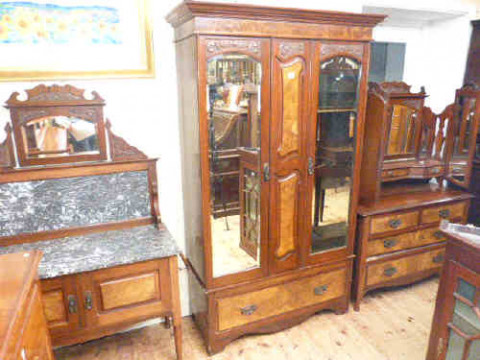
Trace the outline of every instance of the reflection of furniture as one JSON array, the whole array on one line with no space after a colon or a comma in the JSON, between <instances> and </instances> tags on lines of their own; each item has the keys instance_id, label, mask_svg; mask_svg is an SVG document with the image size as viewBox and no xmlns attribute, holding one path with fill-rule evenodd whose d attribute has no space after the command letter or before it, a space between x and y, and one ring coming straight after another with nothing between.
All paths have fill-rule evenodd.
<instances>
[{"instance_id":1,"label":"reflection of furniture","mask_svg":"<svg viewBox=\"0 0 480 360\"><path fill-rule=\"evenodd\" d=\"M442 260L440 255L444 253L445 237L439 233L439 222L443 219L454 221L465 222L468 210L470 194L456 190L445 190L428 185L410 186L410 193L406 187L397 188L397 194L384 195L375 205L360 206L358 211L359 217L359 233L357 241L357 258L354 286L355 310L359 310L360 304L365 294L373 289L408 284L438 273L441 269Z\"/></svg>"},{"instance_id":2,"label":"reflection of furniture","mask_svg":"<svg viewBox=\"0 0 480 360\"><path fill-rule=\"evenodd\" d=\"M27 167L22 161L19 168L6 156L0 157L2 173L0 180L0 209L2 216L0 223L0 253L6 253L39 249L45 253L39 267L44 311L53 346L80 343L118 332L150 318L165 317L167 323L173 322L177 356L181 359L181 318L178 285L177 248L167 229L161 224L158 203L156 172L156 159L151 159L111 131L111 126L108 120L99 137L105 140L99 142L101 154L107 154L106 142L108 140L109 160L97 162L78 162L57 166ZM67 85L63 87L42 85L26 92L34 97L25 100L37 112L38 99L50 98L42 106L42 111L53 113L60 107L63 112L74 114L85 111L93 117L99 116L92 108L83 104L83 91ZM21 145L14 132L16 145L10 140L0 145L0 154L20 153ZM18 108L11 108L12 116L19 116ZM12 134L7 127L7 139L11 139ZM9 204L7 208L1 208L4 203Z\"/></svg>"},{"instance_id":3,"label":"reflection of furniture","mask_svg":"<svg viewBox=\"0 0 480 360\"><path fill-rule=\"evenodd\" d=\"M448 238L445 255L445 265L441 277L432 324L427 355L427 360L457 360L464 359L471 360L478 359L480 355L480 305L479 301L480 293L480 229L448 223L442 226L442 234Z\"/></svg>"},{"instance_id":4,"label":"reflection of furniture","mask_svg":"<svg viewBox=\"0 0 480 360\"><path fill-rule=\"evenodd\" d=\"M342 243L319 252L312 248L314 173L321 165L314 160L328 158L340 163L345 154L327 150L338 145L333 137L320 138L325 145L317 156L317 138L316 123L318 118L336 134L345 138L349 156L354 159L346 169L347 175L358 175L361 139L355 144L351 131L362 134L367 75L363 68L368 62L372 27L384 18L380 15L350 14L305 10L187 1L178 6L166 19L175 27L180 92L183 144L184 182L185 202L190 208L186 215L186 253L189 261L191 301L195 320L202 331L209 353L219 352L228 343L244 334L270 332L291 326L324 309L332 309L339 313L347 312L350 294L350 280L358 194L358 176L352 176L350 208L344 207L345 214ZM257 144L239 144L241 191L248 189L240 209L243 220L240 245L249 254L248 261L257 256L258 265L235 273L215 272L221 250L219 243L229 239L214 231L218 223L211 220L210 198L212 191L209 145L207 92L211 83L214 63L217 59L246 57L259 67L258 100L261 104L257 130L251 129L249 138L257 140ZM325 104L334 105L329 111L342 114L345 123L337 130L334 116L316 114L324 110ZM349 86L343 87L330 86L347 74ZM250 236L259 238L259 243L251 247L252 242ZM257 191L250 191L259 186L260 202L256 201ZM349 109L338 109L346 101ZM228 254L228 261L235 261L235 256ZM256 230L244 237L243 231ZM250 227L245 222L255 218ZM260 216L247 216L258 212Z\"/></svg>"},{"instance_id":5,"label":"reflection of furniture","mask_svg":"<svg viewBox=\"0 0 480 360\"><path fill-rule=\"evenodd\" d=\"M5 360L30 359L47 360L53 360L54 357L42 307L42 301L40 291L40 286L37 275L37 268L41 258L41 252L24 252L0 256L0 359Z\"/></svg>"},{"instance_id":6,"label":"reflection of furniture","mask_svg":"<svg viewBox=\"0 0 480 360\"><path fill-rule=\"evenodd\" d=\"M480 20L475 20L471 22L473 28L472 31L469 50L464 78L464 84L473 83L480 87Z\"/></svg>"},{"instance_id":7,"label":"reflection of furniture","mask_svg":"<svg viewBox=\"0 0 480 360\"><path fill-rule=\"evenodd\" d=\"M259 159L259 154L258 150L245 148L239 148L238 151L240 159L239 178L240 210L240 247L248 253L253 258L257 261L258 255L258 249L260 238L260 189L260 177L257 176Z\"/></svg>"},{"instance_id":8,"label":"reflection of furniture","mask_svg":"<svg viewBox=\"0 0 480 360\"><path fill-rule=\"evenodd\" d=\"M453 124L457 124L461 108L455 104L449 105L439 116L423 105L424 93L409 94L409 86L403 83L370 84L370 92L367 107L364 157L362 161L359 216L359 229L354 287L355 306L357 310L365 293L373 289L395 285L411 283L438 272L441 266L430 261L430 255L442 251L444 247L444 238L438 234L438 222L444 218L466 223L471 195L454 186L432 181L425 183L433 178L449 178L449 162L454 147ZM395 103L403 106L397 115L412 114L413 124L408 122L393 118ZM408 140L408 129L413 125L416 141L410 146ZM392 125L387 123L397 121L396 133L392 138ZM392 96L395 100L393 107L389 106ZM375 230L379 225L383 230ZM383 99L389 100L384 104Z\"/></svg>"}]
</instances>

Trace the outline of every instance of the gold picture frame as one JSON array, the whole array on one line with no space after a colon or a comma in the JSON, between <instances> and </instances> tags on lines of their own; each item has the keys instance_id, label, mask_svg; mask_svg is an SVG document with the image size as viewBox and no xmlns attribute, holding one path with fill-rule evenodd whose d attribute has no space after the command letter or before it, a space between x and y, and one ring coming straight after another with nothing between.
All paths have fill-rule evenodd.
<instances>
[{"instance_id":1,"label":"gold picture frame","mask_svg":"<svg viewBox=\"0 0 480 360\"><path fill-rule=\"evenodd\" d=\"M28 2L16 0L0 0L0 52L2 56L0 63L0 81L18 81L41 80L111 78L151 78L155 75L152 35L152 26L150 18L150 0L89 0L83 5L71 6L69 0L53 0L45 1L33 0Z\"/></svg>"}]
</instances>

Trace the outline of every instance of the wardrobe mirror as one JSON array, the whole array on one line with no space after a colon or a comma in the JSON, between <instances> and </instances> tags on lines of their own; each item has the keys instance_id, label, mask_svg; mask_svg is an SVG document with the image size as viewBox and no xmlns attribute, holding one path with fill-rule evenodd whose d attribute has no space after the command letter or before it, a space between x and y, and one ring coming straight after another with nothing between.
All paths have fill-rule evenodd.
<instances>
[{"instance_id":1,"label":"wardrobe mirror","mask_svg":"<svg viewBox=\"0 0 480 360\"><path fill-rule=\"evenodd\" d=\"M386 155L413 155L417 152L415 147L417 126L416 124L417 114L416 110L407 106L398 104L393 104L392 111L389 135L387 144Z\"/></svg>"},{"instance_id":2,"label":"wardrobe mirror","mask_svg":"<svg viewBox=\"0 0 480 360\"><path fill-rule=\"evenodd\" d=\"M311 252L314 253L346 246L348 237L348 217L350 204L353 157L356 142L355 133L357 113L358 86L360 78L360 63L353 59L342 56L338 56L321 63L320 68L319 91L319 105L317 111L316 146L314 173L314 196L312 197L313 217Z\"/></svg>"},{"instance_id":3,"label":"wardrobe mirror","mask_svg":"<svg viewBox=\"0 0 480 360\"><path fill-rule=\"evenodd\" d=\"M99 150L97 130L96 124L91 121L69 116L48 116L30 120L22 125L21 130L25 152L28 158L39 158L65 156L76 154L98 154Z\"/></svg>"},{"instance_id":4,"label":"wardrobe mirror","mask_svg":"<svg viewBox=\"0 0 480 360\"><path fill-rule=\"evenodd\" d=\"M217 277L246 270L260 266L260 246L261 158L260 124L261 118L260 100L261 88L261 63L244 54L225 54L209 59L207 66L207 105L209 136L209 154L211 197L210 201L213 266L213 276Z\"/></svg>"}]
</instances>

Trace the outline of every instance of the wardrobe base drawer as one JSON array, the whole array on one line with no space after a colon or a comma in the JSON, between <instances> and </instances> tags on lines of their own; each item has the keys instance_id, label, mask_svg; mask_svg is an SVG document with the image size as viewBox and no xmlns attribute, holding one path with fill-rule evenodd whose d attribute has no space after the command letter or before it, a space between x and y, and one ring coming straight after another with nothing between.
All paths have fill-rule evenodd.
<instances>
[{"instance_id":1,"label":"wardrobe base drawer","mask_svg":"<svg viewBox=\"0 0 480 360\"><path fill-rule=\"evenodd\" d=\"M216 304L218 319L217 325L218 332L270 317L337 298L346 295L347 269L339 269L330 272L318 274L307 278L246 293L217 299Z\"/></svg>"},{"instance_id":2,"label":"wardrobe base drawer","mask_svg":"<svg viewBox=\"0 0 480 360\"><path fill-rule=\"evenodd\" d=\"M411 255L405 255L405 257L388 260L373 264L367 266L367 273L366 286L372 286L391 281L400 278L436 268L440 268L442 265L445 251L444 248L437 249Z\"/></svg>"}]
</instances>

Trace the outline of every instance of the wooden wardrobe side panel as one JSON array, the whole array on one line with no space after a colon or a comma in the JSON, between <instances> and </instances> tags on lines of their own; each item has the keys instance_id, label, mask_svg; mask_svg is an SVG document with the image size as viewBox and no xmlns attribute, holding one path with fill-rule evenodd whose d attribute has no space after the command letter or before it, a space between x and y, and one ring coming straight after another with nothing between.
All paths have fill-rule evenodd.
<instances>
[{"instance_id":1,"label":"wooden wardrobe side panel","mask_svg":"<svg viewBox=\"0 0 480 360\"><path fill-rule=\"evenodd\" d=\"M180 125L180 139L182 162L182 182L185 229L186 255L200 279L205 282L205 264L202 211L201 167L200 160L199 118L198 109L197 38L193 35L176 43L176 54L178 86L178 94Z\"/></svg>"}]
</instances>

